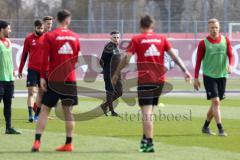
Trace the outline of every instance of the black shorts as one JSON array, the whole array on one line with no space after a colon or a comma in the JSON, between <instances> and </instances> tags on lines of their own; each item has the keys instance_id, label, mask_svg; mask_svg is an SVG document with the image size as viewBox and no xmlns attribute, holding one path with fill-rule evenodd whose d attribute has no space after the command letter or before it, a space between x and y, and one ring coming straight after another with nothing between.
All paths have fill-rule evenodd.
<instances>
[{"instance_id":1,"label":"black shorts","mask_svg":"<svg viewBox=\"0 0 240 160\"><path fill-rule=\"evenodd\" d=\"M139 106L150 105L158 105L158 100L162 92L162 91L164 84L165 83L160 83L162 84L149 84L139 85L137 89L138 93L138 100Z\"/></svg>"},{"instance_id":2,"label":"black shorts","mask_svg":"<svg viewBox=\"0 0 240 160\"><path fill-rule=\"evenodd\" d=\"M29 68L28 71L26 85L28 87L36 87L36 86L40 87L40 73L36 71Z\"/></svg>"},{"instance_id":3,"label":"black shorts","mask_svg":"<svg viewBox=\"0 0 240 160\"><path fill-rule=\"evenodd\" d=\"M13 98L14 90L14 82L12 81L6 82L8 81L0 81L0 101L4 98L9 99Z\"/></svg>"},{"instance_id":4,"label":"black shorts","mask_svg":"<svg viewBox=\"0 0 240 160\"><path fill-rule=\"evenodd\" d=\"M220 99L221 100L225 98L226 79L227 78L212 78L208 76L205 76L204 74L203 78L205 90L206 90L207 98L209 100L213 98L219 97Z\"/></svg>"},{"instance_id":5,"label":"black shorts","mask_svg":"<svg viewBox=\"0 0 240 160\"><path fill-rule=\"evenodd\" d=\"M54 107L55 107L59 99L61 99L61 102L63 106L71 106L78 105L77 88L76 82L66 82L65 84L61 83L55 83L54 85L52 82L49 88L49 84L48 82L47 92L44 92L44 94L42 100L42 104L43 104L49 107L49 108Z\"/></svg>"}]
</instances>

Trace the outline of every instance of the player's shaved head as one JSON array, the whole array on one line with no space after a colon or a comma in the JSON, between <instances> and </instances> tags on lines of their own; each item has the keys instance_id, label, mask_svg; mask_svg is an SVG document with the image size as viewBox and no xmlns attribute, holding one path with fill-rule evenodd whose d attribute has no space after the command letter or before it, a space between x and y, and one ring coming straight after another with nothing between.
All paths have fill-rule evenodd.
<instances>
[{"instance_id":1,"label":"player's shaved head","mask_svg":"<svg viewBox=\"0 0 240 160\"><path fill-rule=\"evenodd\" d=\"M71 17L71 12L65 9L62 10L57 13L57 18L58 22L62 23L63 22L68 18Z\"/></svg>"},{"instance_id":2,"label":"player's shaved head","mask_svg":"<svg viewBox=\"0 0 240 160\"><path fill-rule=\"evenodd\" d=\"M140 27L144 29L147 29L152 28L155 23L155 22L154 18L149 15L145 15L141 17L140 22Z\"/></svg>"}]
</instances>

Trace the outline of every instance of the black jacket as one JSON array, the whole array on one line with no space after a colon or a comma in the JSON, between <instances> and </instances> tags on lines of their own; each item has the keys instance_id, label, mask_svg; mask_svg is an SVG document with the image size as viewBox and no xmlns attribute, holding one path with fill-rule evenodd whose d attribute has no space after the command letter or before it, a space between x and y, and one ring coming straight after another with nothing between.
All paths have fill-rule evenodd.
<instances>
[{"instance_id":1,"label":"black jacket","mask_svg":"<svg viewBox=\"0 0 240 160\"><path fill-rule=\"evenodd\" d=\"M100 65L102 66L103 70L104 77L109 76L109 77L113 75L121 59L121 56L120 51L117 45L112 42L110 42L106 44L102 53L102 55L100 61Z\"/></svg>"}]
</instances>

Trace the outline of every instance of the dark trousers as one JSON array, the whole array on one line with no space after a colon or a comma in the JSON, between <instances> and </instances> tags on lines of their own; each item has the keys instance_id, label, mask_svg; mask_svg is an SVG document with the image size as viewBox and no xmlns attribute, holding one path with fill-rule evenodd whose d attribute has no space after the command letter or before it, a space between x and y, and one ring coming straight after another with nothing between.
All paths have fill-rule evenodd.
<instances>
[{"instance_id":1,"label":"dark trousers","mask_svg":"<svg viewBox=\"0 0 240 160\"><path fill-rule=\"evenodd\" d=\"M113 104L111 103L117 99L122 96L122 86L121 79L119 79L115 85L112 85L111 80L109 77L105 77L104 75L105 88L106 92L106 102L101 105L101 107L107 110L108 109L112 112L114 111Z\"/></svg>"},{"instance_id":2,"label":"dark trousers","mask_svg":"<svg viewBox=\"0 0 240 160\"><path fill-rule=\"evenodd\" d=\"M12 101L14 90L14 82L8 82L0 81L0 103L3 100L4 107L3 110L4 115L6 124L6 129L10 128L11 126L11 111Z\"/></svg>"}]
</instances>

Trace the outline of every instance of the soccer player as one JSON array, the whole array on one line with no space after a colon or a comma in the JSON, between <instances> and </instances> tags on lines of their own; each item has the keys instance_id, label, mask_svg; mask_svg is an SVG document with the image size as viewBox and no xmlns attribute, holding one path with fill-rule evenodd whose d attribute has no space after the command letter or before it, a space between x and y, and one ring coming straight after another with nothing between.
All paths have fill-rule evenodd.
<instances>
[{"instance_id":1,"label":"soccer player","mask_svg":"<svg viewBox=\"0 0 240 160\"><path fill-rule=\"evenodd\" d=\"M45 16L44 18L43 16L43 23L44 29L44 33L51 31L53 23L53 17L49 16Z\"/></svg>"},{"instance_id":2,"label":"soccer player","mask_svg":"<svg viewBox=\"0 0 240 160\"><path fill-rule=\"evenodd\" d=\"M58 26L56 29L50 32L46 33L43 44L45 49L43 53L43 61L41 72L41 80L40 78L41 88L45 91L44 93L42 101L41 111L39 115L39 119L36 125L35 140L32 148L32 152L39 151L40 147L40 143L42 134L46 125L47 119L52 107L56 106L59 99L61 99L62 105L62 109L64 114L64 118L66 127L66 143L62 146L56 149L58 151L73 151L72 139L74 126L74 119L72 113L72 106L78 104L77 92L76 81L75 64L77 61L78 54L80 53L80 44L78 35L68 29L71 21L71 14L68 10L63 10L58 12L57 16ZM71 86L71 90L65 90L69 93L58 92L53 86L53 84L58 84L58 88L65 88L66 84ZM62 71L53 79L48 77L58 71L65 62L71 62L65 65ZM48 76L46 75L46 67L49 66ZM67 76L61 76L65 74ZM51 83L51 87L49 86ZM74 61L71 60L74 59Z\"/></svg>"},{"instance_id":3,"label":"soccer player","mask_svg":"<svg viewBox=\"0 0 240 160\"><path fill-rule=\"evenodd\" d=\"M39 114L41 109L41 104L43 93L43 92L40 87L38 90L37 98L36 96L36 102L34 103L33 110L35 111L34 120L35 121L39 120L38 119ZM51 31L53 23L53 17L49 16L47 16L43 17L43 21L42 19L43 23L44 33L47 33L47 32ZM53 119L52 117L48 117L49 119ZM42 39L44 39L44 34L43 35Z\"/></svg>"},{"instance_id":4,"label":"soccer player","mask_svg":"<svg viewBox=\"0 0 240 160\"><path fill-rule=\"evenodd\" d=\"M5 135L6 134L20 134L22 133L18 131L11 127L11 119L12 101L14 90L14 73L12 57L12 48L10 40L8 38L11 31L10 24L5 21L0 20L0 103L3 99L4 106L3 111L5 119L6 125Z\"/></svg>"},{"instance_id":5,"label":"soccer player","mask_svg":"<svg viewBox=\"0 0 240 160\"><path fill-rule=\"evenodd\" d=\"M26 85L28 89L28 101L27 99L29 118L29 122L33 122L33 120L37 121L38 117L36 115L34 118L32 112L35 101L35 97L38 91L38 95L42 95L43 93L40 88L39 91L37 87L40 87L40 75L42 55L42 39L43 29L43 24L40 20L36 20L34 23L34 32L27 36L24 43L24 47L19 68L19 78L22 78L22 71L28 56L29 54L28 66L27 83Z\"/></svg>"},{"instance_id":6,"label":"soccer player","mask_svg":"<svg viewBox=\"0 0 240 160\"><path fill-rule=\"evenodd\" d=\"M115 73L112 78L112 83L115 84L117 80L120 70L129 63L129 60L132 54L136 55L138 75L138 102L141 109L142 115L143 135L142 139L140 143L140 152L154 152L153 137L153 121L152 117L153 113L153 108L158 105L158 100L163 88L165 80L165 75L164 58L165 50L175 62L181 69L184 75L186 81L191 81L191 75L188 71L180 57L175 54L171 45L165 37L161 35L154 33L154 27L155 21L150 15L146 15L141 18L140 22L141 34L133 37L131 41L127 50L127 54L123 58L120 63Z\"/></svg>"},{"instance_id":7,"label":"soccer player","mask_svg":"<svg viewBox=\"0 0 240 160\"><path fill-rule=\"evenodd\" d=\"M120 34L118 31L114 31L110 33L111 37L111 41L106 44L103 51L100 61L100 65L102 66L103 70L104 80L105 84L106 96L106 100L107 102L101 105L101 109L102 108L105 115L108 116L107 112L108 108L111 112L111 116L119 116L114 110L112 102L118 98L122 95L122 89L121 76L119 75L117 82L115 85L112 85L111 80L111 74L112 76L114 72L118 63L120 62L120 51L118 47L120 40Z\"/></svg>"},{"instance_id":8,"label":"soccer player","mask_svg":"<svg viewBox=\"0 0 240 160\"><path fill-rule=\"evenodd\" d=\"M232 50L232 46L228 38L220 34L220 22L216 19L210 19L208 22L209 35L203 40L199 43L198 47L196 64L195 71L194 88L198 91L200 87L200 83L198 79L200 67L202 62L203 78L204 85L206 92L208 100L211 100L211 105L208 111L206 120L202 128L202 133L210 135L213 135L209 127L210 123L213 117L217 123L218 133L219 136L227 136L227 134L224 130L222 125L220 107L220 101L224 99L225 97L226 80L228 76L228 74L232 72L232 68L234 61L233 53Z\"/></svg>"}]
</instances>

